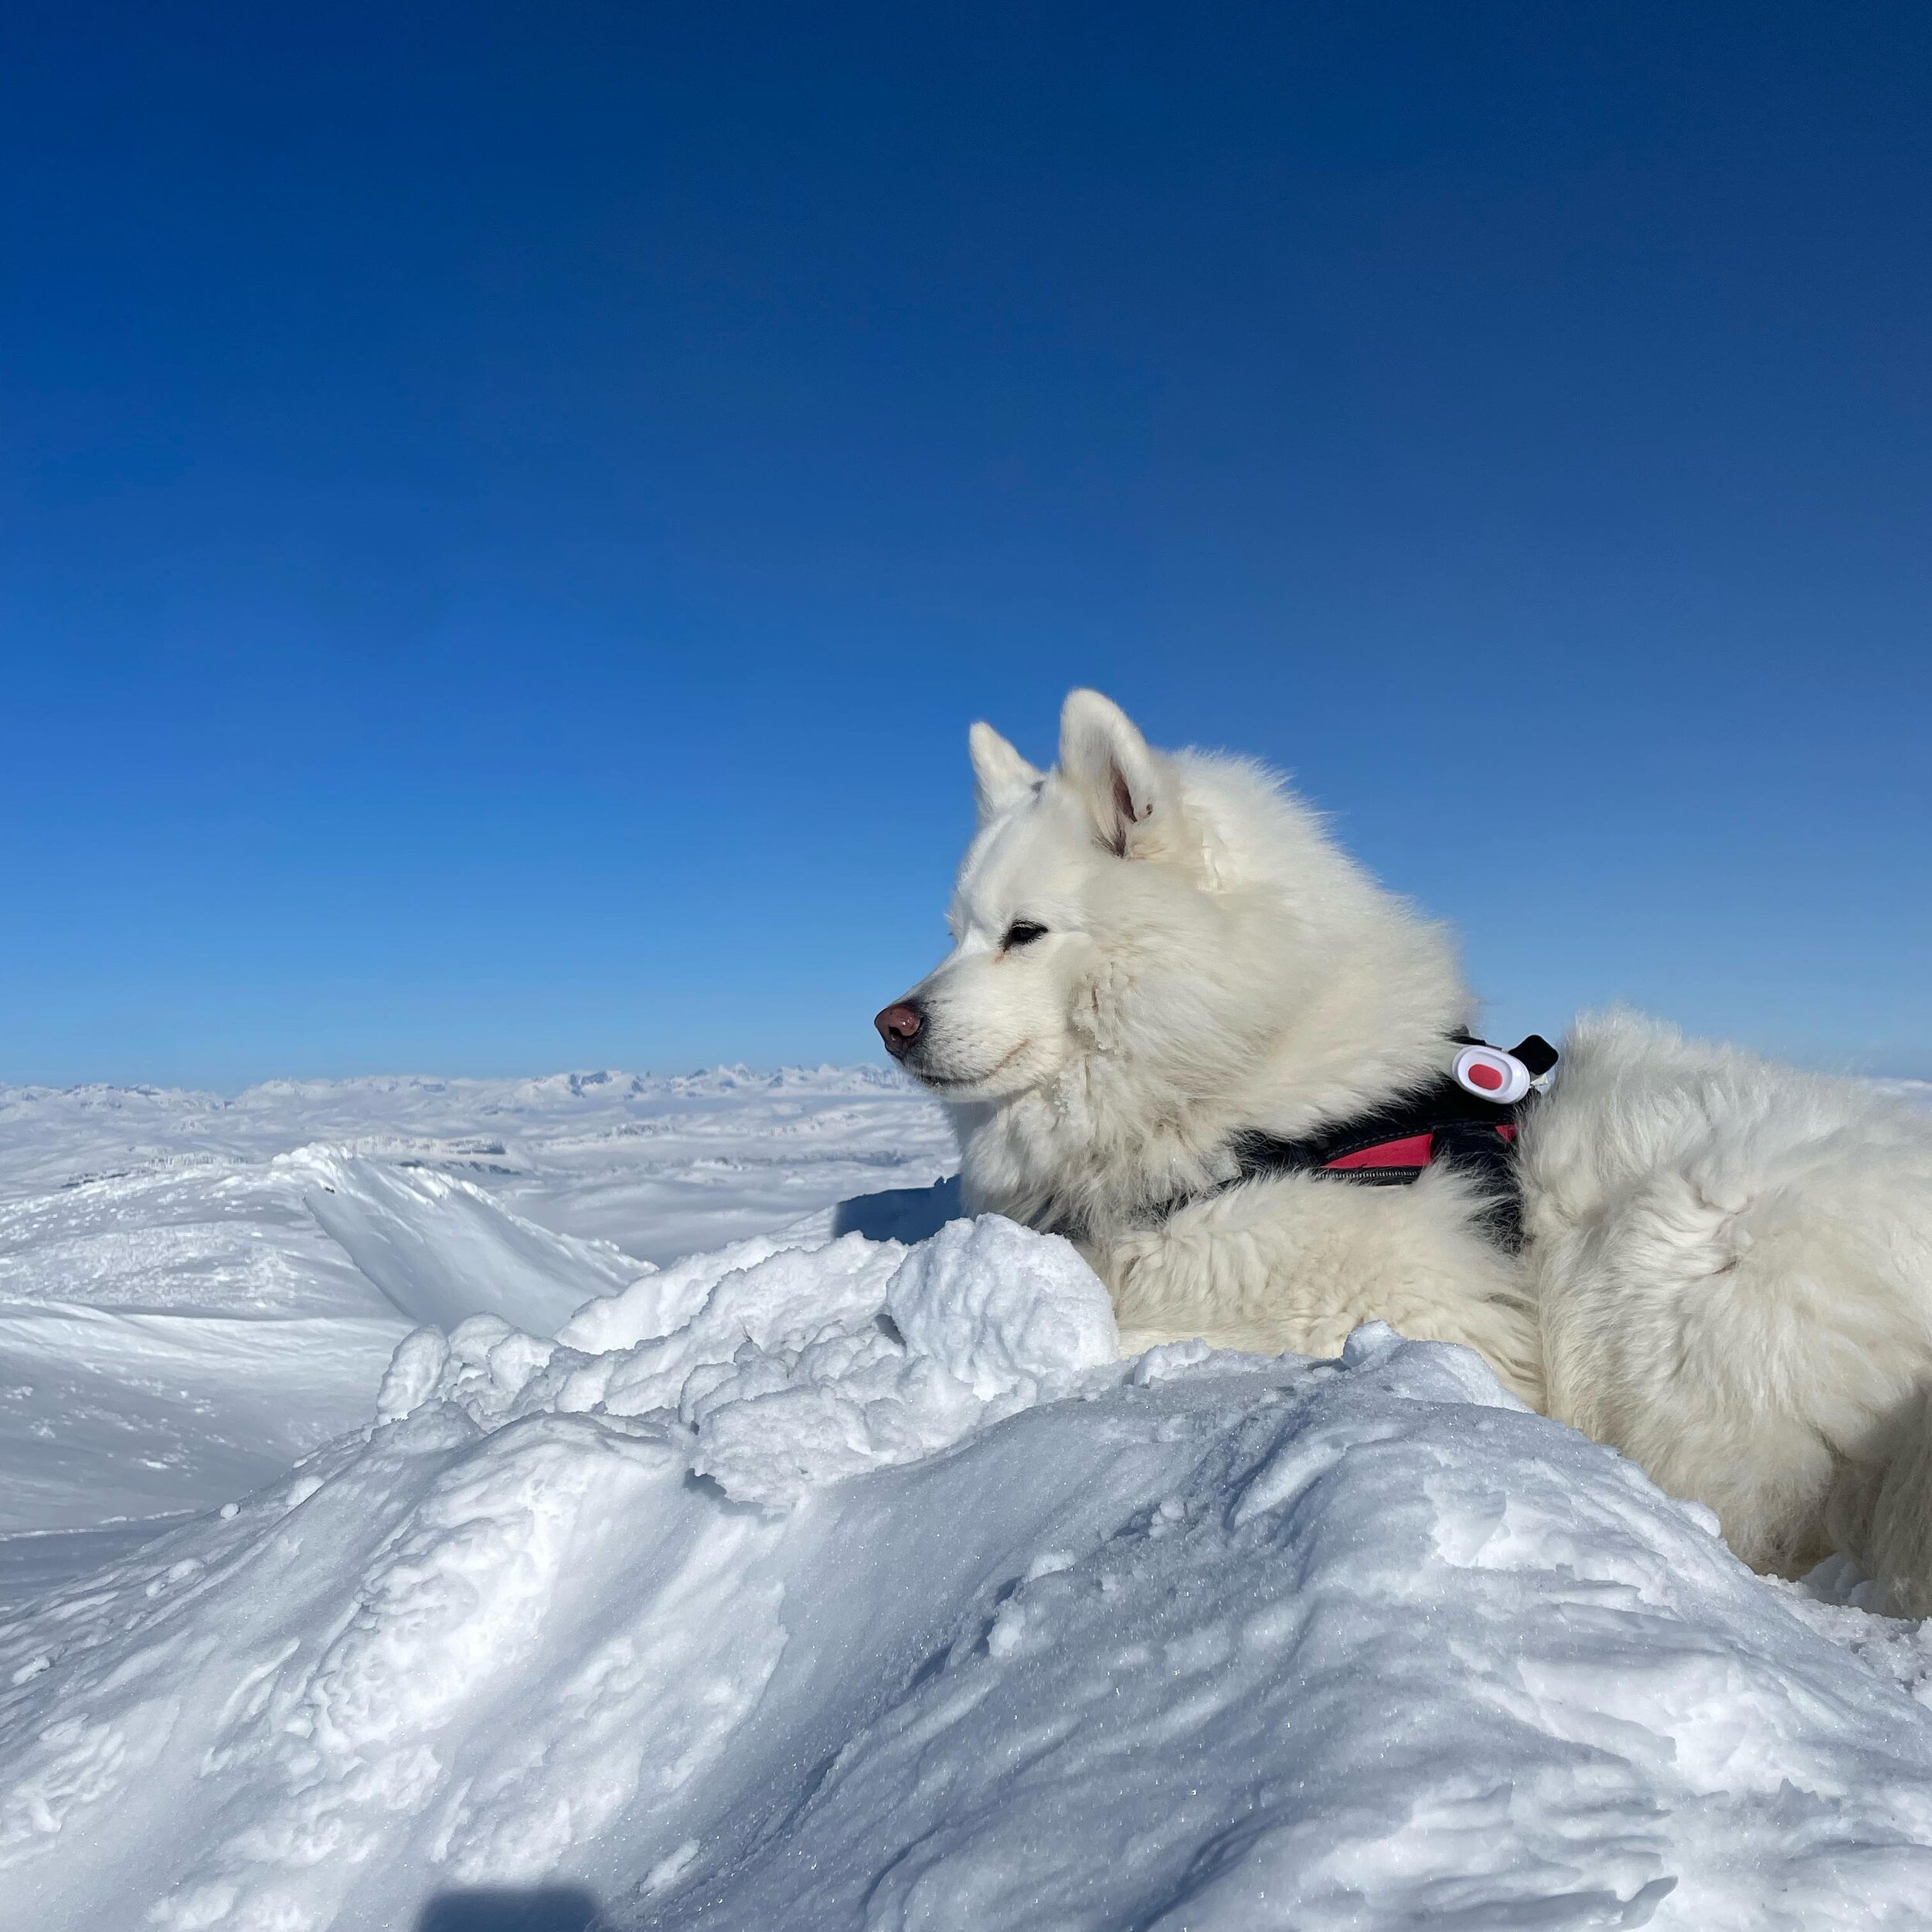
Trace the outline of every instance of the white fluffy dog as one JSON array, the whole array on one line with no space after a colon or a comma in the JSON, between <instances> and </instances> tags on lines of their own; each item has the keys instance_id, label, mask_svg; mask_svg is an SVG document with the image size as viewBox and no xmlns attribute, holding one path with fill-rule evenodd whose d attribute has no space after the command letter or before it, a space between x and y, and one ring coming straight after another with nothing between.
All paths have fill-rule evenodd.
<instances>
[{"instance_id":1,"label":"white fluffy dog","mask_svg":"<svg viewBox=\"0 0 1932 1932\"><path fill-rule=\"evenodd\" d=\"M1416 1095L1440 1091L1473 1007L1448 936L1381 888L1331 842L1317 817L1257 765L1218 754L1156 752L1107 699L1076 691L1063 710L1059 767L1043 774L984 723L970 734L980 824L956 883L950 957L876 1022L894 1056L949 1106L961 1137L966 1202L1073 1237L1112 1291L1127 1351L1191 1336L1236 1349L1332 1355L1364 1320L1476 1349L1522 1399L1630 1454L1663 1488L1714 1509L1732 1546L1756 1567L1793 1574L1840 1547L1871 1569L1896 1614L1932 1614L1932 1121L1859 1083L1806 1075L1622 1016L1579 1025L1546 1095L1529 1099L1501 1189L1520 1188L1519 1220L1504 1213L1496 1167L1422 1155L1406 1172L1348 1173L1388 1147L1318 1172L1279 1151L1337 1147L1337 1124L1395 1121Z\"/></svg>"}]
</instances>

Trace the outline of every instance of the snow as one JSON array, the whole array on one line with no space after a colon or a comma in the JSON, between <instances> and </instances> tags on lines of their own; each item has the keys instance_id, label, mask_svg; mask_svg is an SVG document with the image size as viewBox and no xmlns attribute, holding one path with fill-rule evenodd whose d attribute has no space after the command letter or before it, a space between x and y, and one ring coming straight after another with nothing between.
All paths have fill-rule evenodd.
<instances>
[{"instance_id":1,"label":"snow","mask_svg":"<svg viewBox=\"0 0 1932 1932\"><path fill-rule=\"evenodd\" d=\"M657 1263L782 1225L826 1203L883 1189L923 1186L954 1165L953 1140L937 1111L892 1073L869 1067L751 1072L740 1067L666 1078L601 1070L529 1080L380 1079L265 1083L233 1097L157 1089L0 1087L0 1202L102 1181L249 1168L313 1142L399 1166L423 1167L473 1179L508 1207L558 1233L607 1240L626 1252Z\"/></svg>"},{"instance_id":2,"label":"snow","mask_svg":"<svg viewBox=\"0 0 1932 1932\"><path fill-rule=\"evenodd\" d=\"M448 1335L424 1330L403 1345L378 1396L378 1418L390 1421L436 1400L454 1403L486 1428L527 1416L587 1413L666 1429L685 1448L687 1468L736 1502L789 1505L818 1485L934 1454L986 1423L1073 1392L1081 1371L1114 1363L1117 1342L1106 1291L1070 1244L992 1216L951 1223L916 1248L852 1234L808 1244L744 1243L683 1270L674 1296L648 1277L623 1298L590 1304L551 1342L521 1332L495 1315L473 1316ZM634 1332L633 1345L609 1347L611 1336Z\"/></svg>"},{"instance_id":3,"label":"snow","mask_svg":"<svg viewBox=\"0 0 1932 1932\"><path fill-rule=\"evenodd\" d=\"M1338 1362L1240 1357L1185 1344L1121 1363L1105 1294L1070 1247L994 1218L947 1222L943 1131L923 1102L883 1077L730 1073L689 1080L281 1084L240 1097L0 1092L0 1444L10 1536L0 1557L0 1923L59 1928L577 1927L1849 1927L1932 1925L1932 1638L1869 1612L1845 1565L1794 1587L1755 1579L1727 1553L1706 1513L1663 1497L1621 1458L1522 1409L1468 1354L1363 1328Z\"/></svg>"},{"instance_id":4,"label":"snow","mask_svg":"<svg viewBox=\"0 0 1932 1932\"><path fill-rule=\"evenodd\" d=\"M9 1543L8 1532L64 1531L203 1509L245 1493L328 1439L363 1423L390 1353L412 1326L488 1311L549 1333L579 1304L636 1279L651 1264L805 1217L845 1198L927 1184L947 1165L951 1139L934 1111L891 1075L866 1069L756 1074L736 1069L665 1080L604 1072L532 1080L372 1080L267 1084L233 1097L148 1088L0 1088L0 1601L22 1563L37 1579L60 1567L58 1546ZM77 1563L100 1545L73 1546Z\"/></svg>"}]
</instances>

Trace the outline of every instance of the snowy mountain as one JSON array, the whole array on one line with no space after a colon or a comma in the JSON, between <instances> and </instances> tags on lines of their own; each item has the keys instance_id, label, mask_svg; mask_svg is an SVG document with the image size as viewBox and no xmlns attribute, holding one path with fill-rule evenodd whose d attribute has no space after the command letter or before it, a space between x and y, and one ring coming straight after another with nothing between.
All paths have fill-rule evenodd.
<instances>
[{"instance_id":1,"label":"snowy mountain","mask_svg":"<svg viewBox=\"0 0 1932 1932\"><path fill-rule=\"evenodd\" d=\"M1864 1611L1842 1565L1801 1588L1762 1582L1730 1557L1702 1512L1665 1499L1620 1458L1519 1408L1471 1356L1365 1328L1333 1364L1169 1349L1119 1363L1106 1295L1070 1247L992 1219L944 1226L948 1139L933 1110L888 1074L732 1070L668 1080L600 1073L539 1080L275 1083L230 1098L148 1090L0 1090L0 1925L97 1929L825 1927L1845 1927L1932 1924L1932 1638Z\"/></svg>"}]
</instances>

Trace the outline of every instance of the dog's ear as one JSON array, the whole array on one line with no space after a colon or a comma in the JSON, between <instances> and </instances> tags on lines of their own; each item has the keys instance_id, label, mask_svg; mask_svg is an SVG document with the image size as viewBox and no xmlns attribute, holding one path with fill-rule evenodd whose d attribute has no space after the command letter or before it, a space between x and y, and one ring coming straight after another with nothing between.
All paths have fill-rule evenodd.
<instances>
[{"instance_id":1,"label":"dog's ear","mask_svg":"<svg viewBox=\"0 0 1932 1932\"><path fill-rule=\"evenodd\" d=\"M1070 694L1062 710L1060 758L1062 773L1091 814L1102 841L1119 856L1133 856L1137 843L1136 832L1158 819L1167 789L1161 760L1125 714L1108 699L1090 689L1077 689Z\"/></svg>"},{"instance_id":2,"label":"dog's ear","mask_svg":"<svg viewBox=\"0 0 1932 1932\"><path fill-rule=\"evenodd\" d=\"M982 825L1014 802L1038 783L1043 774L988 724L981 721L972 725L969 733L969 749L975 778L975 797L979 821Z\"/></svg>"}]
</instances>

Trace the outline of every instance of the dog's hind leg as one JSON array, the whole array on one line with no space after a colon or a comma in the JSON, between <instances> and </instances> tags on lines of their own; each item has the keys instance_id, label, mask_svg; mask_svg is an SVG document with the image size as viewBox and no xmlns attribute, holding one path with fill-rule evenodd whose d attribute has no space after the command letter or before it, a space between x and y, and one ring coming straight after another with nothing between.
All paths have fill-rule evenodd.
<instances>
[{"instance_id":1,"label":"dog's hind leg","mask_svg":"<svg viewBox=\"0 0 1932 1932\"><path fill-rule=\"evenodd\" d=\"M1921 1386L1894 1417L1889 1454L1870 1502L1869 1520L1853 1529L1854 1552L1880 1586L1884 1611L1895 1617L1932 1618L1932 1387Z\"/></svg>"}]
</instances>

